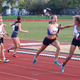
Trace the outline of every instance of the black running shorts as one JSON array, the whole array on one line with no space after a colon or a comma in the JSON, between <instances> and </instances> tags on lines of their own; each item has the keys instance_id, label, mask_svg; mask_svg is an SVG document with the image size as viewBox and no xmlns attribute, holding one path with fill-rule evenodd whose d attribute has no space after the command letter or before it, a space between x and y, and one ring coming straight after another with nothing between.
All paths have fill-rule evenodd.
<instances>
[{"instance_id":1,"label":"black running shorts","mask_svg":"<svg viewBox=\"0 0 80 80\"><path fill-rule=\"evenodd\" d=\"M3 43L3 38L0 38L0 43Z\"/></svg>"},{"instance_id":2,"label":"black running shorts","mask_svg":"<svg viewBox=\"0 0 80 80\"><path fill-rule=\"evenodd\" d=\"M47 46L52 43L52 42L56 40L56 38L52 39L50 39L46 37L45 37L43 41L43 44Z\"/></svg>"},{"instance_id":3,"label":"black running shorts","mask_svg":"<svg viewBox=\"0 0 80 80\"><path fill-rule=\"evenodd\" d=\"M80 47L80 40L76 40L74 37L71 44L72 44L72 45Z\"/></svg>"}]
</instances>

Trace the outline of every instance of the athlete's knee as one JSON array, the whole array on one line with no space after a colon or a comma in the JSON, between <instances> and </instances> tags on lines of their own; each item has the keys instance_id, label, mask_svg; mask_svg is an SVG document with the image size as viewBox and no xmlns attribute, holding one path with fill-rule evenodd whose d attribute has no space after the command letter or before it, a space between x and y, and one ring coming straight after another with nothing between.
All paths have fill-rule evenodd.
<instances>
[{"instance_id":1,"label":"athlete's knee","mask_svg":"<svg viewBox=\"0 0 80 80\"><path fill-rule=\"evenodd\" d=\"M4 46L1 42L1 49L4 49Z\"/></svg>"},{"instance_id":2,"label":"athlete's knee","mask_svg":"<svg viewBox=\"0 0 80 80\"><path fill-rule=\"evenodd\" d=\"M17 48L18 48L21 46L19 45L14 46Z\"/></svg>"},{"instance_id":3,"label":"athlete's knee","mask_svg":"<svg viewBox=\"0 0 80 80\"><path fill-rule=\"evenodd\" d=\"M18 44L18 47L20 47L20 44Z\"/></svg>"},{"instance_id":4,"label":"athlete's knee","mask_svg":"<svg viewBox=\"0 0 80 80\"><path fill-rule=\"evenodd\" d=\"M60 50L62 48L59 46L58 45L57 50Z\"/></svg>"},{"instance_id":5,"label":"athlete's knee","mask_svg":"<svg viewBox=\"0 0 80 80\"><path fill-rule=\"evenodd\" d=\"M71 59L72 55L69 55L68 58Z\"/></svg>"}]
</instances>

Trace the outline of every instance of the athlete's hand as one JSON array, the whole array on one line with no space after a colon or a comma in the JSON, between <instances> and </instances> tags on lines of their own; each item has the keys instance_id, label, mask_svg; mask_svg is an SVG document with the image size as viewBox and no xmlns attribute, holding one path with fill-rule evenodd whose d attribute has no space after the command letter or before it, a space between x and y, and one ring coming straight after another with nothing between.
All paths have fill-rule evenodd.
<instances>
[{"instance_id":1,"label":"athlete's hand","mask_svg":"<svg viewBox=\"0 0 80 80\"><path fill-rule=\"evenodd\" d=\"M8 36L10 36L10 34L8 33L5 34Z\"/></svg>"},{"instance_id":2,"label":"athlete's hand","mask_svg":"<svg viewBox=\"0 0 80 80\"><path fill-rule=\"evenodd\" d=\"M10 25L11 27L11 22Z\"/></svg>"},{"instance_id":3,"label":"athlete's hand","mask_svg":"<svg viewBox=\"0 0 80 80\"><path fill-rule=\"evenodd\" d=\"M3 26L6 27L5 23Z\"/></svg>"},{"instance_id":4,"label":"athlete's hand","mask_svg":"<svg viewBox=\"0 0 80 80\"><path fill-rule=\"evenodd\" d=\"M62 26L58 26L57 28L62 30L64 28Z\"/></svg>"},{"instance_id":5,"label":"athlete's hand","mask_svg":"<svg viewBox=\"0 0 80 80\"><path fill-rule=\"evenodd\" d=\"M56 37L60 37L59 36L57 32Z\"/></svg>"},{"instance_id":6,"label":"athlete's hand","mask_svg":"<svg viewBox=\"0 0 80 80\"><path fill-rule=\"evenodd\" d=\"M28 33L28 31L25 32Z\"/></svg>"}]
</instances>

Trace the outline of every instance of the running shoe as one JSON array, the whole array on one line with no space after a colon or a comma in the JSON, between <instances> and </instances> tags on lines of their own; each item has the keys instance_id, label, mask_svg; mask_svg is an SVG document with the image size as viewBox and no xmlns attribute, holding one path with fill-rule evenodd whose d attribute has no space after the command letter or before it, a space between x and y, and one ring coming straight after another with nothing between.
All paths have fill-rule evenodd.
<instances>
[{"instance_id":1,"label":"running shoe","mask_svg":"<svg viewBox=\"0 0 80 80\"><path fill-rule=\"evenodd\" d=\"M64 68L63 63L61 65L61 69L60 69L62 73L64 72Z\"/></svg>"},{"instance_id":2,"label":"running shoe","mask_svg":"<svg viewBox=\"0 0 80 80\"><path fill-rule=\"evenodd\" d=\"M58 65L60 65L60 63L56 60L53 62Z\"/></svg>"},{"instance_id":3,"label":"running shoe","mask_svg":"<svg viewBox=\"0 0 80 80\"><path fill-rule=\"evenodd\" d=\"M34 57L33 62L34 66L36 63L36 59Z\"/></svg>"},{"instance_id":4,"label":"running shoe","mask_svg":"<svg viewBox=\"0 0 80 80\"><path fill-rule=\"evenodd\" d=\"M9 54L9 50L6 49L6 52L8 56Z\"/></svg>"},{"instance_id":5,"label":"running shoe","mask_svg":"<svg viewBox=\"0 0 80 80\"><path fill-rule=\"evenodd\" d=\"M10 56L14 57L18 57L19 56L13 55Z\"/></svg>"},{"instance_id":6,"label":"running shoe","mask_svg":"<svg viewBox=\"0 0 80 80\"><path fill-rule=\"evenodd\" d=\"M6 63L10 61L6 59L5 60L4 58L4 63Z\"/></svg>"}]
</instances>

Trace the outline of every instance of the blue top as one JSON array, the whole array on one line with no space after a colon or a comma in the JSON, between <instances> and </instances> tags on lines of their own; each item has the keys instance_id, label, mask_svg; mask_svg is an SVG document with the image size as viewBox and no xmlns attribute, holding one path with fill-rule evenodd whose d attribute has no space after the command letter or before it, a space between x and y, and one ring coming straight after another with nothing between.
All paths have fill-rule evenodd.
<instances>
[{"instance_id":1,"label":"blue top","mask_svg":"<svg viewBox=\"0 0 80 80\"><path fill-rule=\"evenodd\" d=\"M57 26L59 25L56 23L56 27L54 27L52 23L50 23L52 26L52 30L54 33L55 34L56 34L58 30ZM49 35L54 35L52 34L51 34L48 28L47 29L47 34Z\"/></svg>"},{"instance_id":2,"label":"blue top","mask_svg":"<svg viewBox=\"0 0 80 80\"><path fill-rule=\"evenodd\" d=\"M52 35L49 30L47 27L47 33L48 35ZM53 24L51 23L50 23L51 25Z\"/></svg>"},{"instance_id":3,"label":"blue top","mask_svg":"<svg viewBox=\"0 0 80 80\"><path fill-rule=\"evenodd\" d=\"M14 24L13 31L18 31L19 29L19 27L15 25L16 23L15 21Z\"/></svg>"},{"instance_id":4,"label":"blue top","mask_svg":"<svg viewBox=\"0 0 80 80\"><path fill-rule=\"evenodd\" d=\"M49 30L50 29L47 29L47 33L48 35L52 35Z\"/></svg>"}]
</instances>

